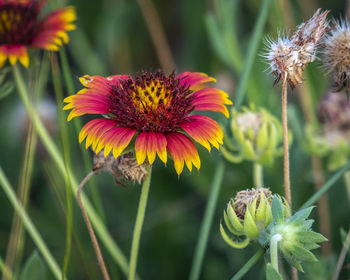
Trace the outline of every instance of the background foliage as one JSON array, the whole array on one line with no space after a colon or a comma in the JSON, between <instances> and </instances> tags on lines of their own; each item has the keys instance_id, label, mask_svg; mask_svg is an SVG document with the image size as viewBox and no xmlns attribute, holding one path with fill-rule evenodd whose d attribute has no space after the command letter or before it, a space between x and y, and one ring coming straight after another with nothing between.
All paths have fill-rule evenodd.
<instances>
[{"instance_id":1,"label":"background foliage","mask_svg":"<svg viewBox=\"0 0 350 280\"><path fill-rule=\"evenodd\" d=\"M260 0L232 1L232 10L223 11L218 9L223 1L180 0L176 1L153 0L153 3L162 23L176 66L176 72L197 71L206 73L217 78L219 88L226 90L233 99L249 40L258 12ZM145 279L187 279L213 173L220 154L214 149L210 155L198 146L203 165L198 173L185 171L178 179L170 161L167 169L157 161L153 172L149 203L146 215L139 256L138 273ZM138 1L88 0L78 0L67 3L52 0L48 6L54 7L69 4L75 5L78 14L77 29L70 33L70 43L66 49L76 89L81 89L77 77L85 74L96 75L105 75L121 73L132 73L142 70L155 70L161 67ZM66 211L64 179L60 176L42 144L38 140L34 161L27 211L57 260L62 265L65 251ZM201 279L228 279L243 265L256 249L253 245L246 250L233 250L226 245L219 235L219 222L228 200L239 190L252 187L252 163L228 164L214 219ZM96 187L89 185L87 192L111 234L128 257L140 189L139 185L117 186L110 175L104 173L96 176ZM28 122L16 90L0 100L0 163L13 186L18 186L21 165L26 157L24 151ZM306 266L309 276L300 279L328 279L342 245L340 229L349 229L349 206L343 180L339 180L328 195L330 205L332 254L318 263ZM264 34L276 38L279 30L288 30L285 25L291 22L299 23L312 15L316 8L330 9L333 17L345 16L346 2L341 0L331 1L327 0L289 1L290 10L281 5L287 0L273 0ZM88 234L75 200L73 206L73 236L72 251L67 274L70 279L99 279L100 274ZM297 129L291 151L291 168L293 208L297 209L311 196L314 190L309 156L305 152ZM280 116L279 87L272 88L273 79L265 70L267 66L261 57L256 57L244 103L253 102L268 109L276 116ZM13 208L4 193L0 190L0 257L5 259L13 215ZM44 93L44 111L50 118L46 121L51 134L60 146L59 128L52 79L50 79ZM316 63L307 67L306 82L313 95L314 104L328 90L329 82ZM73 122L68 125L71 150L72 171L80 181L87 173ZM283 193L282 162L281 157L270 167L265 169L265 184L274 192ZM25 262L40 262L40 257L32 254L36 247L26 233L23 242L23 251L17 255L16 272L25 273ZM298 121L290 121L291 129L294 130L304 123L298 97L298 87L289 97L290 110ZM238 44L220 51L224 39L210 29L215 28L211 19L214 14L220 30L232 31L233 41ZM113 279L124 279L123 274L102 246L103 253ZM262 260L253 270L248 273L245 279L264 279ZM39 64L39 59L32 59L32 65L27 77L32 83ZM47 274L48 279L54 278L50 271L38 271L39 275ZM258 53L263 54L264 45L262 41ZM231 17L232 25L227 24L227 14ZM64 106L62 102L56 105L59 111ZM64 88L64 95L74 94ZM311 216L317 220L317 210ZM12 76L8 75L5 80L12 81ZM34 50L33 55L43 56ZM83 151L91 157L90 151Z\"/></svg>"}]
</instances>

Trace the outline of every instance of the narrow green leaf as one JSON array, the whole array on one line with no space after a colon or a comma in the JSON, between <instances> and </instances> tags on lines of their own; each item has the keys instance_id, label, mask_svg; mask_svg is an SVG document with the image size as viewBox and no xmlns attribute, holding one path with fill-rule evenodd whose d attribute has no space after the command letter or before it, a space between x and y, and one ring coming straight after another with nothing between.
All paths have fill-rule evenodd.
<instances>
[{"instance_id":1,"label":"narrow green leaf","mask_svg":"<svg viewBox=\"0 0 350 280\"><path fill-rule=\"evenodd\" d=\"M306 231L302 232L297 232L296 235L297 235L300 242L307 243L318 243L326 241L328 241L327 237L326 239L322 234L316 232L310 231Z\"/></svg>"},{"instance_id":2,"label":"narrow green leaf","mask_svg":"<svg viewBox=\"0 0 350 280\"><path fill-rule=\"evenodd\" d=\"M248 208L247 207L246 211L243 224L244 224L244 231L248 238L258 238L259 234L259 231L253 218Z\"/></svg>"},{"instance_id":3,"label":"narrow green leaf","mask_svg":"<svg viewBox=\"0 0 350 280\"><path fill-rule=\"evenodd\" d=\"M20 275L20 280L43 280L47 279L47 268L45 264L40 256L36 250L31 254L31 255L26 262L22 271Z\"/></svg>"},{"instance_id":4,"label":"narrow green leaf","mask_svg":"<svg viewBox=\"0 0 350 280\"><path fill-rule=\"evenodd\" d=\"M305 209L300 210L294 214L294 215L290 217L288 221L292 223L300 223L307 219L309 216L311 212L314 207L315 206L312 206Z\"/></svg>"},{"instance_id":5,"label":"narrow green leaf","mask_svg":"<svg viewBox=\"0 0 350 280\"><path fill-rule=\"evenodd\" d=\"M221 223L220 225L220 232L222 237L227 244L234 248L238 249L242 249L248 246L250 240L251 239L247 238L242 241L233 241L226 233Z\"/></svg>"},{"instance_id":6,"label":"narrow green leaf","mask_svg":"<svg viewBox=\"0 0 350 280\"><path fill-rule=\"evenodd\" d=\"M227 208L227 213L231 223L236 230L241 232L242 230L243 232L243 226L241 221L237 216L230 202Z\"/></svg>"},{"instance_id":7,"label":"narrow green leaf","mask_svg":"<svg viewBox=\"0 0 350 280\"><path fill-rule=\"evenodd\" d=\"M290 246L289 250L291 253L291 254L295 256L295 258L301 261L317 261L317 258L308 250L298 245L293 244L295 245L291 246Z\"/></svg>"},{"instance_id":8,"label":"narrow green leaf","mask_svg":"<svg viewBox=\"0 0 350 280\"><path fill-rule=\"evenodd\" d=\"M277 224L281 224L284 222L283 209L283 205L280 199L275 195L272 202L271 209L273 219L275 220Z\"/></svg>"},{"instance_id":9,"label":"narrow green leaf","mask_svg":"<svg viewBox=\"0 0 350 280\"><path fill-rule=\"evenodd\" d=\"M271 264L272 263L268 263L266 267L266 279L269 280L283 280L282 276L280 274Z\"/></svg>"}]
</instances>

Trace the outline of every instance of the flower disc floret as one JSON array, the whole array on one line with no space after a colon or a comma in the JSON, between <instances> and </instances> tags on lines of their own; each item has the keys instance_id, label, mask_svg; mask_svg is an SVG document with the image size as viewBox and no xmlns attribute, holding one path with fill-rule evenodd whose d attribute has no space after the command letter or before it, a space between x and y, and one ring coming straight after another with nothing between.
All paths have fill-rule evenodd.
<instances>
[{"instance_id":1,"label":"flower disc floret","mask_svg":"<svg viewBox=\"0 0 350 280\"><path fill-rule=\"evenodd\" d=\"M0 67L2 67L8 58L11 64L14 65L19 60L21 64L26 67L30 64L27 52L27 47L31 47L57 51L59 46L68 42L68 36L66 32L75 28L72 22L76 17L74 7L68 7L56 10L44 18L40 18L40 13L43 6L46 1L40 0L27 0L23 1L17 0L0 0Z\"/></svg>"},{"instance_id":2,"label":"flower disc floret","mask_svg":"<svg viewBox=\"0 0 350 280\"><path fill-rule=\"evenodd\" d=\"M64 101L68 103L64 108L65 110L72 109L67 120L86 114L103 114L102 118L95 119L87 123L82 129L79 136L80 143L86 138L86 149L90 146L97 153L103 149L106 157L111 151L116 159L128 146L134 150L138 164L142 164L147 159L150 165L154 162L156 155L165 163L167 162L167 152L173 158L176 171L180 175L185 164L191 172L193 164L198 170L200 166L200 159L196 148L190 137L205 147L210 151L212 146L219 149L219 145L223 143L223 133L216 121L204 115L194 114L194 111L209 111L220 112L228 118L229 114L226 105L232 104L226 93L218 89L207 87L203 84L216 81L204 74L186 72L176 77L174 73L167 76L161 70L154 73L144 72L137 74L134 79L128 75L117 75L108 77L94 76L85 76L79 79L85 87L75 95L67 97Z\"/></svg>"}]
</instances>

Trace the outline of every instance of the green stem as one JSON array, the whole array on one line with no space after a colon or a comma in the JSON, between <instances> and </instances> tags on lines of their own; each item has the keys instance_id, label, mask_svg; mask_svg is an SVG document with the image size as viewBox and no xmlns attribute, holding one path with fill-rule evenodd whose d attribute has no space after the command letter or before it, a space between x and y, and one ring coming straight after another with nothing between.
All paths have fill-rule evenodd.
<instances>
[{"instance_id":1,"label":"green stem","mask_svg":"<svg viewBox=\"0 0 350 280\"><path fill-rule=\"evenodd\" d=\"M68 93L70 95L74 93L75 91L74 85L65 49L62 47L60 50L60 56L62 67L63 74ZM93 176L89 182L90 186L89 190L91 193L91 197L94 205L98 213L103 221L105 222L106 220L101 197L99 193L95 178ZM90 158L83 145L80 145L80 148L86 172L90 172L92 166ZM79 134L82 127L81 120L78 118L74 118L73 122L77 134Z\"/></svg>"},{"instance_id":2,"label":"green stem","mask_svg":"<svg viewBox=\"0 0 350 280\"><path fill-rule=\"evenodd\" d=\"M58 265L42 238L40 234L36 228L20 202L18 201L16 196L0 165L0 183L3 189L14 208L17 212L19 216L20 216L27 231L40 252L47 263L55 278L60 280L62 273Z\"/></svg>"},{"instance_id":3,"label":"green stem","mask_svg":"<svg viewBox=\"0 0 350 280\"><path fill-rule=\"evenodd\" d=\"M130 268L128 278L128 280L135 280L138 255L140 239L145 215L145 210L146 210L149 191L150 187L151 177L152 167L149 168L149 173L145 179L142 185L141 192L137 214L133 233L133 237L132 241L130 259Z\"/></svg>"},{"instance_id":4,"label":"green stem","mask_svg":"<svg viewBox=\"0 0 350 280\"><path fill-rule=\"evenodd\" d=\"M255 58L257 54L259 45L263 34L263 30L267 17L271 0L264 0L260 8L259 16L257 21L247 50L247 54L245 58L245 64L241 75L239 84L237 90L235 94L236 95L235 106L238 107L242 104L248 82L254 62Z\"/></svg>"},{"instance_id":5,"label":"green stem","mask_svg":"<svg viewBox=\"0 0 350 280\"><path fill-rule=\"evenodd\" d=\"M225 162L221 158L215 171L209 196L209 200L207 204L204 216L199 235L199 238L196 247L193 259L192 266L189 279L192 280L199 279L200 274L202 265L211 227L218 198L224 176L225 168Z\"/></svg>"},{"instance_id":6,"label":"green stem","mask_svg":"<svg viewBox=\"0 0 350 280\"><path fill-rule=\"evenodd\" d=\"M303 204L300 208L301 209L303 209L311 206L312 205L325 193L350 169L350 161L345 165L330 178L320 189Z\"/></svg>"},{"instance_id":7,"label":"green stem","mask_svg":"<svg viewBox=\"0 0 350 280\"><path fill-rule=\"evenodd\" d=\"M28 113L29 118L33 123L42 142L58 168L60 173L64 176L66 176L66 171L63 159L45 127L35 111L29 100L26 88L20 72L16 65L13 68L14 76L20 96ZM127 260L120 249L114 241L96 212L93 208L90 202L84 194L82 194L82 198L86 210L95 229L106 249L111 255L112 257L120 267L126 276L129 270ZM78 182L72 173L70 177L71 185L76 198L76 193L78 189Z\"/></svg>"},{"instance_id":8,"label":"green stem","mask_svg":"<svg viewBox=\"0 0 350 280\"><path fill-rule=\"evenodd\" d=\"M348 197L349 202L350 200L350 171L347 171L344 175L345 184Z\"/></svg>"},{"instance_id":9,"label":"green stem","mask_svg":"<svg viewBox=\"0 0 350 280\"><path fill-rule=\"evenodd\" d=\"M261 257L263 255L264 251L263 249L259 249L246 263L231 279L232 280L238 280L242 278L257 262Z\"/></svg>"},{"instance_id":10,"label":"green stem","mask_svg":"<svg viewBox=\"0 0 350 280\"><path fill-rule=\"evenodd\" d=\"M254 162L253 165L253 171L254 183L254 187L261 188L263 187L263 169L262 165Z\"/></svg>"},{"instance_id":11,"label":"green stem","mask_svg":"<svg viewBox=\"0 0 350 280\"><path fill-rule=\"evenodd\" d=\"M5 277L10 280L14 279L13 278L13 275L11 271L6 265L1 257L0 258L0 271L2 271L3 275L3 277Z\"/></svg>"},{"instance_id":12,"label":"green stem","mask_svg":"<svg viewBox=\"0 0 350 280\"><path fill-rule=\"evenodd\" d=\"M66 204L67 211L66 220L67 227L66 232L66 245L64 258L63 262L62 273L62 280L64 278L68 268L71 251L72 231L73 218L72 207L72 195L70 183L71 183L71 171L70 148L67 128L65 120L65 117L60 105L63 99L63 93L61 77L60 70L57 59L56 54L52 54L51 58L51 62L52 76L55 94L56 95L57 111L59 121L61 138L66 175L65 178Z\"/></svg>"},{"instance_id":13,"label":"green stem","mask_svg":"<svg viewBox=\"0 0 350 280\"><path fill-rule=\"evenodd\" d=\"M279 234L274 234L276 235L273 235L270 241L270 251L271 263L273 267L274 267L277 272L279 272L278 263L278 243L282 238L283 237Z\"/></svg>"}]
</instances>

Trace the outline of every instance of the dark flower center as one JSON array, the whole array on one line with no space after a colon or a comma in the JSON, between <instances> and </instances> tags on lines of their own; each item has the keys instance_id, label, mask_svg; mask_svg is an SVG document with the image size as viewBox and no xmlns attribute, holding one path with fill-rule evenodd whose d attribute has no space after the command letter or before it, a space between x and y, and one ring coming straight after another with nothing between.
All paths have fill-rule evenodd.
<instances>
[{"instance_id":1,"label":"dark flower center","mask_svg":"<svg viewBox=\"0 0 350 280\"><path fill-rule=\"evenodd\" d=\"M135 80L129 79L123 81L117 86L113 86L112 95L110 99L110 112L115 120L119 122L122 126L130 127L140 131L150 131L166 133L178 130L180 124L193 110L191 103L192 99L191 95L193 92L186 86L180 84L180 79L175 79L175 73L167 76L160 70L155 73L144 72L136 75Z\"/></svg>"},{"instance_id":2,"label":"dark flower center","mask_svg":"<svg viewBox=\"0 0 350 280\"><path fill-rule=\"evenodd\" d=\"M40 10L39 5L35 2L29 2L28 4L24 3L6 3L0 5L0 45L27 45L31 43L37 31L38 24L37 18Z\"/></svg>"}]
</instances>

